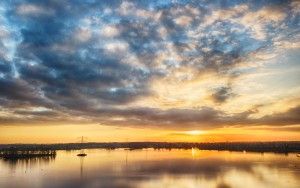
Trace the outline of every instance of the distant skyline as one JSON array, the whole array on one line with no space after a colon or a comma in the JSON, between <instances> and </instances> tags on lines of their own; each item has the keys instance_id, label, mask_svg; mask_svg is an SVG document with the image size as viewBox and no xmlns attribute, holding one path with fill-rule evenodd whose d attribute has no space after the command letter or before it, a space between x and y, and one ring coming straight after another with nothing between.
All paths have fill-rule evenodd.
<instances>
[{"instance_id":1,"label":"distant skyline","mask_svg":"<svg viewBox=\"0 0 300 188\"><path fill-rule=\"evenodd\" d=\"M294 0L214 0L126 1L104 0L67 1L61 0L17 0L0 2L0 143L41 143L78 142L77 137L84 136L90 141L186 141L198 142L212 141L257 141L300 140L300 1Z\"/></svg>"}]
</instances>

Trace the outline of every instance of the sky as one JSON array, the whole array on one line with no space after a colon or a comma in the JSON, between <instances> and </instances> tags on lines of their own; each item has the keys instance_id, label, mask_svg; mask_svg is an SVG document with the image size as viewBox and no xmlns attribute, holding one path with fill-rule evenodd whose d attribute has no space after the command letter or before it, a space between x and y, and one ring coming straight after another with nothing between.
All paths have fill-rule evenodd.
<instances>
[{"instance_id":1,"label":"sky","mask_svg":"<svg viewBox=\"0 0 300 188\"><path fill-rule=\"evenodd\" d=\"M80 136L85 136L88 141L210 141L254 141L277 140L300 140L300 1L293 0L160 0L147 1L81 0L16 0L0 2L0 143L39 143L76 142Z\"/></svg>"}]
</instances>

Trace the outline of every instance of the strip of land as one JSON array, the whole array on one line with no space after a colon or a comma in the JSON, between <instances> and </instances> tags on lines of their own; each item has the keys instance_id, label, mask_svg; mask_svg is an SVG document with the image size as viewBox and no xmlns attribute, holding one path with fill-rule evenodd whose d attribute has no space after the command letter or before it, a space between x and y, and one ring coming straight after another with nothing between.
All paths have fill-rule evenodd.
<instances>
[{"instance_id":1,"label":"strip of land","mask_svg":"<svg viewBox=\"0 0 300 188\"><path fill-rule=\"evenodd\" d=\"M107 149L111 150L113 149L124 148L129 150L144 149L150 148L157 149L187 149L196 148L202 150L217 150L240 151L263 152L285 153L296 152L300 152L300 141L283 141L281 142L227 142L205 143L197 143L175 142L120 142L98 143L93 142L85 143L72 143L50 144L0 144L0 151L38 151L45 151L68 150L91 149L97 148L102 149Z\"/></svg>"},{"instance_id":2,"label":"strip of land","mask_svg":"<svg viewBox=\"0 0 300 188\"><path fill-rule=\"evenodd\" d=\"M24 150L20 151L16 148L11 148L13 149L8 149L0 151L0 158L7 159L19 159L36 158L51 157L55 157L56 155L56 151L54 150Z\"/></svg>"}]
</instances>

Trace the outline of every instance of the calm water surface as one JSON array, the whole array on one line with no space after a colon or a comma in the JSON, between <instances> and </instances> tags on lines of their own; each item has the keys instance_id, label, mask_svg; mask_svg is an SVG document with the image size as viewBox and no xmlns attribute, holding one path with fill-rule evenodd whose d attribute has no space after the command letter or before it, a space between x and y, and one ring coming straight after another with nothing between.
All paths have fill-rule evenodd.
<instances>
[{"instance_id":1,"label":"calm water surface","mask_svg":"<svg viewBox=\"0 0 300 188\"><path fill-rule=\"evenodd\" d=\"M258 188L262 187L279 188L300 188L300 158L293 154L286 155L282 154L260 153L250 153L219 151L181 150L138 150L130 151L121 149L111 151L94 149L85 151L89 155L81 159L75 155L80 151L58 151L56 158L46 158L12 161L0 160L0 188L27 188L44 187L48 188L63 187L80 187L129 188L133 187L150 188L172 188L176 187L189 188L235 188L239 187L246 188Z\"/></svg>"}]
</instances>

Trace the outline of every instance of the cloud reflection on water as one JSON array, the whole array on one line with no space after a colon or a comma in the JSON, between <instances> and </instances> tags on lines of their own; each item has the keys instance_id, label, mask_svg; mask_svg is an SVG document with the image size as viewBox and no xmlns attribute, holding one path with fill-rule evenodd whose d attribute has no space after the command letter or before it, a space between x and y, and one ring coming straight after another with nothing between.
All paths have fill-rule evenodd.
<instances>
[{"instance_id":1,"label":"cloud reflection on water","mask_svg":"<svg viewBox=\"0 0 300 188\"><path fill-rule=\"evenodd\" d=\"M131 151L117 150L113 151L97 150L87 150L88 156L84 158L77 158L75 152L59 152L56 160L50 160L46 163L42 162L28 162L31 164L36 164L37 168L26 169L22 162L15 163L16 174L15 181L7 180L0 183L6 187L20 187L21 182L23 187L108 187L126 188L137 187L214 187L218 188L251 187L296 187L300 183L297 179L300 173L300 163L296 156L292 154L286 156L277 154L244 153L230 152L204 151L198 151L185 150L159 151L147 150ZM1 171L7 173L11 173L6 166L7 161L0 161ZM33 178L38 179L34 181L27 180ZM20 171L28 170L26 174Z\"/></svg>"}]
</instances>

